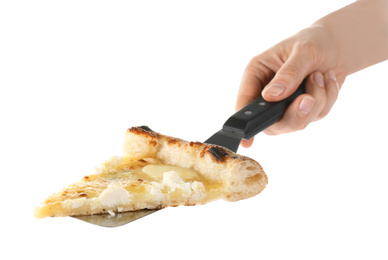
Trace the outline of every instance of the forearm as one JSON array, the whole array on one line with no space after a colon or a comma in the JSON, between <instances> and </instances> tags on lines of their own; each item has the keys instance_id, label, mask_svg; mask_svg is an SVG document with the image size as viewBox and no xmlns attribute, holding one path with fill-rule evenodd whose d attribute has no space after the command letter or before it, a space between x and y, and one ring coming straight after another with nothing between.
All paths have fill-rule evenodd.
<instances>
[{"instance_id":1,"label":"forearm","mask_svg":"<svg viewBox=\"0 0 388 260\"><path fill-rule=\"evenodd\" d=\"M351 74L367 67L388 59L388 0L360 0L326 16L314 23L313 26L318 26L328 31L337 46L339 58L339 63L337 69L347 75Z\"/></svg>"}]
</instances>

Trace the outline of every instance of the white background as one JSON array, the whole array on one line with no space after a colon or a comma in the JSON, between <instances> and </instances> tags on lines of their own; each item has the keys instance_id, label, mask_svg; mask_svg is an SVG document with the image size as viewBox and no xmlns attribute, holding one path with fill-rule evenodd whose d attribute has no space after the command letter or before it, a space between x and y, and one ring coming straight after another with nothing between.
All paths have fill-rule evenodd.
<instances>
[{"instance_id":1,"label":"white background","mask_svg":"<svg viewBox=\"0 0 388 260\"><path fill-rule=\"evenodd\" d=\"M234 104L242 73L249 60L266 49L312 23L319 18L351 2L343 0L317 1L296 0L246 1L1 1L0 8L0 91L1 213L1 254L8 259L106 259L115 257L152 259L388 259L387 121L387 80L388 62L378 64L348 77L337 102L328 117L297 133L272 137L260 133L251 149L240 148L239 152L260 162L269 177L269 185L261 194L251 199L234 203L219 201L204 206L167 209L122 227L111 229L91 225L72 218L34 219L32 212L47 196L92 172L94 167L112 155L120 155L124 132L131 126L146 125L158 132L194 141L203 141L217 130L234 111Z\"/></svg>"}]
</instances>

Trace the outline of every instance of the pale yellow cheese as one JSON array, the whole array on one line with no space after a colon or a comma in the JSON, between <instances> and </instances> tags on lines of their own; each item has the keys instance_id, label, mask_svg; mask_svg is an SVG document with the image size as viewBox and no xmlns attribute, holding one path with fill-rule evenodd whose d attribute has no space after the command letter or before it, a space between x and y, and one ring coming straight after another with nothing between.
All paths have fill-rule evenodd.
<instances>
[{"instance_id":1,"label":"pale yellow cheese","mask_svg":"<svg viewBox=\"0 0 388 260\"><path fill-rule=\"evenodd\" d=\"M142 168L142 172L146 173L147 175L157 181L159 181L163 179L163 174L167 172L171 172L172 171L177 173L180 177L181 178L186 181L199 180L200 178L198 172L192 169L175 166L163 164L151 164Z\"/></svg>"},{"instance_id":2,"label":"pale yellow cheese","mask_svg":"<svg viewBox=\"0 0 388 260\"><path fill-rule=\"evenodd\" d=\"M223 185L220 183L210 182L193 169L170 165L165 164L153 158L146 158L138 160L130 160L126 158L118 157L113 157L96 169L96 173L85 177L80 181L70 185L62 191L47 198L43 205L35 210L35 215L40 218L47 216L58 216L106 213L113 214L118 212L135 210L139 208L157 208L164 205L190 205L192 200L196 203L202 203L216 198L222 193Z\"/></svg>"}]
</instances>

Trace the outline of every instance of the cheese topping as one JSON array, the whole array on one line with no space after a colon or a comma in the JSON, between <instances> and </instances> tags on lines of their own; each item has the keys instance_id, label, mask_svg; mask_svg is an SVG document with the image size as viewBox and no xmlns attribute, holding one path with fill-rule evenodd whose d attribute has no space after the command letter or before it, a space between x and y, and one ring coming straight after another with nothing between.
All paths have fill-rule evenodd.
<instances>
[{"instance_id":1,"label":"cheese topping","mask_svg":"<svg viewBox=\"0 0 388 260\"><path fill-rule=\"evenodd\" d=\"M64 203L64 207L69 208L75 209L80 207L84 205L84 203L86 200L86 198L78 198L80 199L66 200Z\"/></svg>"},{"instance_id":2,"label":"cheese topping","mask_svg":"<svg viewBox=\"0 0 388 260\"><path fill-rule=\"evenodd\" d=\"M222 184L210 182L193 169L164 164L159 160L152 158L146 158L137 160L133 160L121 157L113 157L96 169L96 173L86 176L79 182L73 184L64 189L60 192L49 197L44 203L47 205L35 212L42 211L36 216L45 215L44 211L50 212L53 207L65 209L66 214L77 214L82 211L88 214L95 214L92 212L104 212L112 215L116 212L120 212L125 211L134 207L139 208L157 208L166 204L172 205L189 204L193 201L196 203L200 203L205 200L216 198L218 193L222 190Z\"/></svg>"},{"instance_id":3,"label":"cheese topping","mask_svg":"<svg viewBox=\"0 0 388 260\"><path fill-rule=\"evenodd\" d=\"M105 206L112 206L112 207L120 204L121 203L125 203L129 201L130 195L128 191L123 188L119 186L113 185L111 185L101 193L99 197L101 204Z\"/></svg>"},{"instance_id":4,"label":"cheese topping","mask_svg":"<svg viewBox=\"0 0 388 260\"><path fill-rule=\"evenodd\" d=\"M158 164L151 164L142 168L142 172L146 174L155 180L160 180L164 178L164 174L168 172L174 172L182 179L187 180L185 181L194 180L199 180L199 176L198 172L192 169L175 166Z\"/></svg>"}]
</instances>

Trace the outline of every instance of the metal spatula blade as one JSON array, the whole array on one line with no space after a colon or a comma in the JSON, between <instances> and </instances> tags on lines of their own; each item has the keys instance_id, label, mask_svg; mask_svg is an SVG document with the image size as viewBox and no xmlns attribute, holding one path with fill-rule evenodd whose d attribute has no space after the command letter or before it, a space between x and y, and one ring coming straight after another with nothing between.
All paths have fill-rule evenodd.
<instances>
[{"instance_id":1,"label":"metal spatula blade","mask_svg":"<svg viewBox=\"0 0 388 260\"><path fill-rule=\"evenodd\" d=\"M222 129L210 137L205 143L217 145L227 148L232 151L237 152L240 143L242 139L248 140L260 132L278 121L283 115L287 108L295 99L295 98L304 93L305 83L304 81L294 94L287 98L279 102L267 102L261 96L237 112L225 122ZM146 209L142 210L117 214L117 216L111 216L107 214L87 216L79 216L75 218L97 225L105 227L114 227L121 226L160 210L151 210ZM146 129L150 130L147 126Z\"/></svg>"},{"instance_id":2,"label":"metal spatula blade","mask_svg":"<svg viewBox=\"0 0 388 260\"><path fill-rule=\"evenodd\" d=\"M116 227L124 225L133 221L139 219L155 212L159 210L153 210L143 209L145 210L141 210L129 212L118 213L114 215L106 214L91 215L85 216L74 216L74 218L93 224L104 227Z\"/></svg>"}]
</instances>

